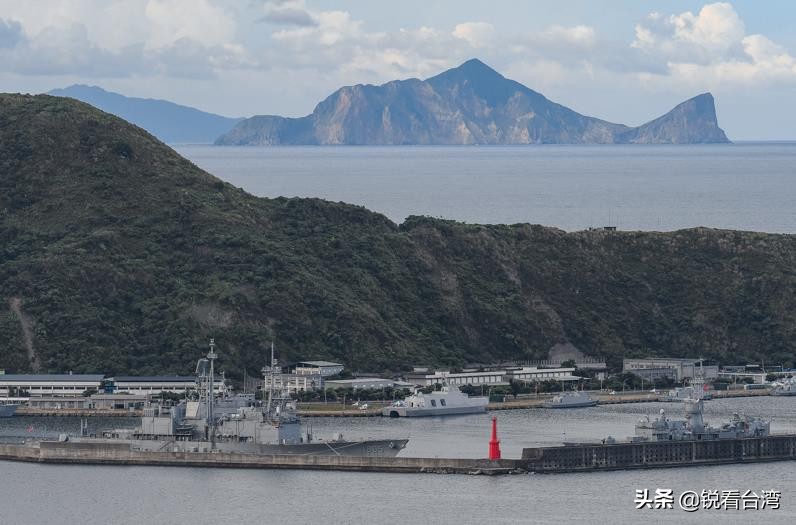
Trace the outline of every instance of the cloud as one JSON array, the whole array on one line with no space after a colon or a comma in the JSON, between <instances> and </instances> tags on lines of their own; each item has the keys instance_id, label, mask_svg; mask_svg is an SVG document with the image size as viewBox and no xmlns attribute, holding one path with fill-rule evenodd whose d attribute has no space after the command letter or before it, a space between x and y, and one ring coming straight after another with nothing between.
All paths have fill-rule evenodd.
<instances>
[{"instance_id":1,"label":"cloud","mask_svg":"<svg viewBox=\"0 0 796 525\"><path fill-rule=\"evenodd\" d=\"M793 56L786 50L766 37L758 34L746 35L745 24L733 7L727 3L716 3L703 6L697 14L688 11L680 14L667 16L659 13L653 13L635 27L635 38L630 47L640 52L648 62L666 66L664 72L653 72L674 81L692 85L757 84L769 82L796 82L796 69Z\"/></svg>"},{"instance_id":2,"label":"cloud","mask_svg":"<svg viewBox=\"0 0 796 525\"><path fill-rule=\"evenodd\" d=\"M465 41L475 48L483 48L492 42L495 31L494 25L482 22L468 22L456 25L452 34L455 37Z\"/></svg>"},{"instance_id":3,"label":"cloud","mask_svg":"<svg viewBox=\"0 0 796 525\"><path fill-rule=\"evenodd\" d=\"M24 35L22 31L22 27L20 23L14 20L8 20L0 19L0 48L9 48L15 46L24 39Z\"/></svg>"},{"instance_id":4,"label":"cloud","mask_svg":"<svg viewBox=\"0 0 796 525\"><path fill-rule=\"evenodd\" d=\"M149 47L155 48L172 44L184 38L188 38L205 46L223 45L234 40L236 29L236 22L232 15L223 8L212 4L207 0L149 0L146 4L144 11L150 33L147 43Z\"/></svg>"},{"instance_id":5,"label":"cloud","mask_svg":"<svg viewBox=\"0 0 796 525\"><path fill-rule=\"evenodd\" d=\"M256 21L261 22L266 22L275 25L297 26L302 27L319 25L313 14L306 7L304 0L281 0L279 1L269 1L264 4L265 15Z\"/></svg>"}]
</instances>

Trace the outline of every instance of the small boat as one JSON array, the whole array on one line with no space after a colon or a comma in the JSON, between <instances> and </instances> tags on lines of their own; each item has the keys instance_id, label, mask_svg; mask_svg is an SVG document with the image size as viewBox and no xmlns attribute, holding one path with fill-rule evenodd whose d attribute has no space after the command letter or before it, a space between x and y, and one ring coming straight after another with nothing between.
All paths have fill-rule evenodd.
<instances>
[{"instance_id":1,"label":"small boat","mask_svg":"<svg viewBox=\"0 0 796 525\"><path fill-rule=\"evenodd\" d=\"M471 397L463 393L455 386L442 385L441 390L425 394L421 392L417 392L403 400L397 401L382 410L382 415L389 417L408 417L456 415L486 412L488 397Z\"/></svg>"},{"instance_id":2,"label":"small boat","mask_svg":"<svg viewBox=\"0 0 796 525\"><path fill-rule=\"evenodd\" d=\"M708 392L708 387L706 383L697 381L690 385L689 386L679 387L669 390L668 394L662 397L659 401L664 402L679 402L688 399L701 399L705 401L712 399L712 395Z\"/></svg>"},{"instance_id":3,"label":"small boat","mask_svg":"<svg viewBox=\"0 0 796 525\"><path fill-rule=\"evenodd\" d=\"M544 402L542 406L545 408L553 408L557 409L564 408L576 408L597 406L598 401L592 398L586 393L582 391L572 391L568 392L564 392L555 396L551 399Z\"/></svg>"}]
</instances>

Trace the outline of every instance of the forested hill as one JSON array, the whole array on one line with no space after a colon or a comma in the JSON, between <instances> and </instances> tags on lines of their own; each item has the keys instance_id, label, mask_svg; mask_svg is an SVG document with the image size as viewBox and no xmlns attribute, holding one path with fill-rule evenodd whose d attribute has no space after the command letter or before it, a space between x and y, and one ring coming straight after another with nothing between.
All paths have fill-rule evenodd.
<instances>
[{"instance_id":1,"label":"forested hill","mask_svg":"<svg viewBox=\"0 0 796 525\"><path fill-rule=\"evenodd\" d=\"M698 229L669 233L571 232L531 225L485 226L415 217L398 226L381 215L359 207L313 199L258 199L200 170L141 129L75 100L45 96L0 95L0 339L0 367L14 372L27 370L123 373L190 372L210 337L216 338L223 368L231 375L260 370L269 340L274 339L281 359L338 359L355 370L396 370L418 364L460 365L467 362L543 358L556 343L570 343L584 352L617 361L621 356L646 354L704 356L732 364L752 360L793 363L796 320L796 236Z\"/></svg>"}]
</instances>

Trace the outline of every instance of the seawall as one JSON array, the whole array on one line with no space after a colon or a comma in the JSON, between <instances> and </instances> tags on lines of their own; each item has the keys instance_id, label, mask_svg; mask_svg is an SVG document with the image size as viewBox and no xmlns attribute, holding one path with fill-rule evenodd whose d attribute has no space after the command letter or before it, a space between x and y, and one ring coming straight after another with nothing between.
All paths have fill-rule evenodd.
<instances>
[{"instance_id":1,"label":"seawall","mask_svg":"<svg viewBox=\"0 0 796 525\"><path fill-rule=\"evenodd\" d=\"M214 452L210 453L161 451L157 452L133 450L127 442L114 443L46 442L22 444L0 444L0 460L69 464L175 466L270 469L321 470L398 473L444 473L498 475L529 472L552 473L677 467L796 460L796 434L722 440L595 444L574 444L552 447L525 448L520 459L505 459L494 461L482 459L390 457L363 457L308 455L260 455Z\"/></svg>"},{"instance_id":2,"label":"seawall","mask_svg":"<svg viewBox=\"0 0 796 525\"><path fill-rule=\"evenodd\" d=\"M491 474L510 474L518 469L519 460L503 460L439 458L383 457L363 457L308 455L258 455L214 452L208 453L186 452L149 452L131 450L128 443L104 443L100 445L83 443L41 442L37 446L10 444L0 444L0 459L46 463L112 465L178 466L236 468L354 471L361 472L426 473Z\"/></svg>"}]
</instances>

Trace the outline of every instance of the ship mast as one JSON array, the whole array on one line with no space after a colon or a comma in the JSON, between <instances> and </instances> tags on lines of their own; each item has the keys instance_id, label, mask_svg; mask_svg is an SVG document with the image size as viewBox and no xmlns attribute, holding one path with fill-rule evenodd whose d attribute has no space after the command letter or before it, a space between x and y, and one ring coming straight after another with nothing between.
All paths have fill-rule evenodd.
<instances>
[{"instance_id":1,"label":"ship mast","mask_svg":"<svg viewBox=\"0 0 796 525\"><path fill-rule=\"evenodd\" d=\"M273 396L275 374L274 370L275 368L274 345L272 340L271 345L271 359L269 373L270 377L269 386L268 396L266 408L266 413L268 418L270 419Z\"/></svg>"},{"instance_id":2,"label":"ship mast","mask_svg":"<svg viewBox=\"0 0 796 525\"><path fill-rule=\"evenodd\" d=\"M208 381L207 394L208 405L207 406L207 424L210 432L211 450L215 445L215 438L216 424L214 414L214 361L217 357L215 350L215 346L214 339L211 337L209 346L210 350L207 356L210 364Z\"/></svg>"}]
</instances>

